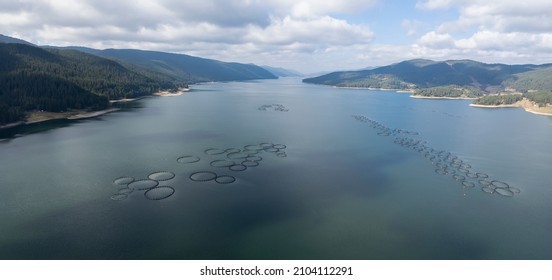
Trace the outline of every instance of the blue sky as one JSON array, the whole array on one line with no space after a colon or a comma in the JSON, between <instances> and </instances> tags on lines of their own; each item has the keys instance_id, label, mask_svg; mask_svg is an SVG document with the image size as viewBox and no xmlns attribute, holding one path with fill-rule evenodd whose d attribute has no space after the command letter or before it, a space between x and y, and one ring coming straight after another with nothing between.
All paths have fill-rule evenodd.
<instances>
[{"instance_id":1,"label":"blue sky","mask_svg":"<svg viewBox=\"0 0 552 280\"><path fill-rule=\"evenodd\" d=\"M75 1L55 0L0 0L0 33L24 39L36 44L63 46L76 45L97 48L134 48L181 53L222 60L290 68L306 73L361 68L384 65L409 59L422 58L438 60L457 59L471 59L486 62L517 63L552 63L552 17L548 16L552 8L552 0L506 0L500 1L478 0L413 0L409 1L357 0L326 1L312 0L142 0L79 0Z\"/></svg>"}]
</instances>

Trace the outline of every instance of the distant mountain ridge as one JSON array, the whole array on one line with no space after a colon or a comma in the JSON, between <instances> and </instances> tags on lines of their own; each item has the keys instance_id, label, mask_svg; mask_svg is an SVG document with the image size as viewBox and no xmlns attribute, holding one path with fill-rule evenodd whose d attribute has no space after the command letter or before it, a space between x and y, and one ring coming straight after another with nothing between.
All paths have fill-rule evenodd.
<instances>
[{"instance_id":1,"label":"distant mountain ridge","mask_svg":"<svg viewBox=\"0 0 552 280\"><path fill-rule=\"evenodd\" d=\"M115 60L123 63L132 64L130 67L140 71L136 67L164 74L176 79L190 83L221 81L233 81L259 79L276 79L277 77L265 69L257 65L249 64L226 62L180 54L130 49L110 49L100 50L78 47L68 47L68 48Z\"/></svg>"},{"instance_id":2,"label":"distant mountain ridge","mask_svg":"<svg viewBox=\"0 0 552 280\"><path fill-rule=\"evenodd\" d=\"M178 54L137 50L118 50L114 49L100 50L82 47L40 47L16 38L0 35L0 124L14 122L23 120L27 112L34 111L63 112L70 110L99 110L109 106L108 100L150 95L161 90L174 90L192 83L218 81L235 81L257 79L276 79L277 77L265 69L252 64L232 63Z\"/></svg>"},{"instance_id":3,"label":"distant mountain ridge","mask_svg":"<svg viewBox=\"0 0 552 280\"><path fill-rule=\"evenodd\" d=\"M299 77L304 76L302 73L292 70L279 67L274 67L263 65L261 67L267 70L277 77Z\"/></svg>"},{"instance_id":4,"label":"distant mountain ridge","mask_svg":"<svg viewBox=\"0 0 552 280\"><path fill-rule=\"evenodd\" d=\"M0 34L0 42L5 43L11 43L24 44L26 45L37 46L31 43L20 39L7 36Z\"/></svg>"},{"instance_id":5,"label":"distant mountain ridge","mask_svg":"<svg viewBox=\"0 0 552 280\"><path fill-rule=\"evenodd\" d=\"M535 65L531 64L519 65L495 64L488 64L470 60L458 60L436 61L421 59L414 59L369 70L335 72L320 76L302 80L307 83L349 87L400 89L412 90L451 86L468 87L486 92L496 90L496 88L515 87L519 86L518 82L521 78L530 79L535 76L531 73L538 73L550 68L552 64ZM547 75L541 75L538 79L542 79Z\"/></svg>"}]
</instances>

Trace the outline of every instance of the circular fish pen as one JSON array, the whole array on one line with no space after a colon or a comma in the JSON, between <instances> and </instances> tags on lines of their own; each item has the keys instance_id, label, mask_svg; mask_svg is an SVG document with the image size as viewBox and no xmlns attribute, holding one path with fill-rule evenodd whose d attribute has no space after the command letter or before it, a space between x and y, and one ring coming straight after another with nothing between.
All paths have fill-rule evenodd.
<instances>
[{"instance_id":1,"label":"circular fish pen","mask_svg":"<svg viewBox=\"0 0 552 280\"><path fill-rule=\"evenodd\" d=\"M210 164L212 167L223 168L229 167L235 164L237 164L233 161L225 160L215 160L210 163Z\"/></svg>"},{"instance_id":2,"label":"circular fish pen","mask_svg":"<svg viewBox=\"0 0 552 280\"><path fill-rule=\"evenodd\" d=\"M182 156L177 159L178 164L179 163L186 164L195 163L200 161L200 158L196 156L188 155L184 156Z\"/></svg>"},{"instance_id":3,"label":"circular fish pen","mask_svg":"<svg viewBox=\"0 0 552 280\"><path fill-rule=\"evenodd\" d=\"M116 179L112 182L116 185L125 186L135 181L135 178L131 177L120 177Z\"/></svg>"},{"instance_id":4,"label":"circular fish pen","mask_svg":"<svg viewBox=\"0 0 552 280\"><path fill-rule=\"evenodd\" d=\"M128 187L129 188L136 190L148 190L152 188L157 187L159 184L159 182L155 180L147 179L143 179L141 180L137 180L129 184Z\"/></svg>"},{"instance_id":5,"label":"circular fish pen","mask_svg":"<svg viewBox=\"0 0 552 280\"><path fill-rule=\"evenodd\" d=\"M146 191L144 194L145 197L150 200L162 200L167 198L173 195L175 191L173 187L167 186L159 186Z\"/></svg>"},{"instance_id":6,"label":"circular fish pen","mask_svg":"<svg viewBox=\"0 0 552 280\"><path fill-rule=\"evenodd\" d=\"M204 149L204 153L207 155L220 155L225 153L225 150L220 149L216 148L210 148L205 150Z\"/></svg>"},{"instance_id":7,"label":"circular fish pen","mask_svg":"<svg viewBox=\"0 0 552 280\"><path fill-rule=\"evenodd\" d=\"M244 159L250 156L250 155L245 153L235 152L236 153L231 153L227 154L227 158L232 159Z\"/></svg>"},{"instance_id":8,"label":"circular fish pen","mask_svg":"<svg viewBox=\"0 0 552 280\"><path fill-rule=\"evenodd\" d=\"M247 166L246 166L242 164L235 164L227 168L231 171L238 171L238 172L247 170Z\"/></svg>"},{"instance_id":9,"label":"circular fish pen","mask_svg":"<svg viewBox=\"0 0 552 280\"><path fill-rule=\"evenodd\" d=\"M123 194L127 195L133 192L133 189L126 187L127 188L123 188L118 190L118 194Z\"/></svg>"},{"instance_id":10,"label":"circular fish pen","mask_svg":"<svg viewBox=\"0 0 552 280\"><path fill-rule=\"evenodd\" d=\"M260 163L256 161L252 161L246 160L242 162L241 163L241 164L247 167L257 167L259 164Z\"/></svg>"},{"instance_id":11,"label":"circular fish pen","mask_svg":"<svg viewBox=\"0 0 552 280\"><path fill-rule=\"evenodd\" d=\"M148 177L149 179L157 181L166 181L174 178L175 176L175 174L171 172L165 171L160 171L149 174Z\"/></svg>"},{"instance_id":12,"label":"circular fish pen","mask_svg":"<svg viewBox=\"0 0 552 280\"><path fill-rule=\"evenodd\" d=\"M220 184L228 184L232 183L236 181L236 178L232 176L228 175L221 175L216 177L215 181Z\"/></svg>"},{"instance_id":13,"label":"circular fish pen","mask_svg":"<svg viewBox=\"0 0 552 280\"><path fill-rule=\"evenodd\" d=\"M197 182L205 182L213 180L217 177L217 174L213 172L209 171L198 171L200 172L195 172L193 173L189 176L190 180Z\"/></svg>"},{"instance_id":14,"label":"circular fish pen","mask_svg":"<svg viewBox=\"0 0 552 280\"><path fill-rule=\"evenodd\" d=\"M258 156L249 156L245 159L248 161L254 161L258 162L262 160L262 157Z\"/></svg>"}]
</instances>

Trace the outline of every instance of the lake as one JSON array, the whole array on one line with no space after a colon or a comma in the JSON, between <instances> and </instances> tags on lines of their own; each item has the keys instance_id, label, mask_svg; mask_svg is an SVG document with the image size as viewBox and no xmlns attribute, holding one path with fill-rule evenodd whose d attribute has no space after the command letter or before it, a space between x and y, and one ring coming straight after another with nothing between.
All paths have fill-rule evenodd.
<instances>
[{"instance_id":1,"label":"lake","mask_svg":"<svg viewBox=\"0 0 552 280\"><path fill-rule=\"evenodd\" d=\"M410 98L407 93L337 88L304 84L298 79L287 78L278 80L191 85L192 91L180 96L141 99L120 111L88 120L48 122L2 132L0 149L0 259L552 259L552 117L534 115L519 109L486 109L470 107L468 100L435 100Z\"/></svg>"}]
</instances>

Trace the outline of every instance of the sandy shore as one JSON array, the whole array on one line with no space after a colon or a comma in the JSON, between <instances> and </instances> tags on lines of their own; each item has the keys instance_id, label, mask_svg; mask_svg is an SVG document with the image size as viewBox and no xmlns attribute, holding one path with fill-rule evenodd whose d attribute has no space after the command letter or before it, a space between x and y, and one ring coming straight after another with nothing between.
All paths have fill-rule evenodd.
<instances>
[{"instance_id":1,"label":"sandy shore","mask_svg":"<svg viewBox=\"0 0 552 280\"><path fill-rule=\"evenodd\" d=\"M30 124L42 122L51 120L60 119L70 119L68 120L82 119L95 117L110 113L119 110L119 108L111 108L103 110L90 112L82 111L75 111L58 113L52 112L33 112L29 113L25 122L20 122L20 124Z\"/></svg>"},{"instance_id":2,"label":"sandy shore","mask_svg":"<svg viewBox=\"0 0 552 280\"><path fill-rule=\"evenodd\" d=\"M25 124L25 122L23 121L17 121L19 122L9 123L4 125L0 125L0 131L1 129L5 129L9 128L14 127Z\"/></svg>"},{"instance_id":3,"label":"sandy shore","mask_svg":"<svg viewBox=\"0 0 552 280\"><path fill-rule=\"evenodd\" d=\"M67 119L72 120L79 119L83 119L95 117L110 113L116 111L121 110L118 108L110 108L105 110L90 112L82 113L74 115L67 117Z\"/></svg>"},{"instance_id":4,"label":"sandy shore","mask_svg":"<svg viewBox=\"0 0 552 280\"><path fill-rule=\"evenodd\" d=\"M512 104L502 105L487 105L471 104L469 105L473 107L488 108L515 108L517 107L522 108L526 111L535 114L548 116L552 116L552 106L539 107L537 104L525 98L522 100Z\"/></svg>"},{"instance_id":5,"label":"sandy shore","mask_svg":"<svg viewBox=\"0 0 552 280\"><path fill-rule=\"evenodd\" d=\"M153 94L155 96L160 96L164 97L177 96L183 95L185 93L190 91L190 89L188 88L179 88L177 92L163 91L158 92Z\"/></svg>"},{"instance_id":6,"label":"sandy shore","mask_svg":"<svg viewBox=\"0 0 552 280\"><path fill-rule=\"evenodd\" d=\"M128 98L113 100L108 101L111 103L120 103L136 101L142 99L152 97L150 96L140 96L142 97L132 98Z\"/></svg>"}]
</instances>

